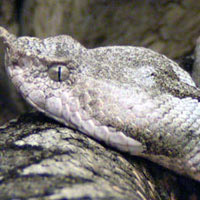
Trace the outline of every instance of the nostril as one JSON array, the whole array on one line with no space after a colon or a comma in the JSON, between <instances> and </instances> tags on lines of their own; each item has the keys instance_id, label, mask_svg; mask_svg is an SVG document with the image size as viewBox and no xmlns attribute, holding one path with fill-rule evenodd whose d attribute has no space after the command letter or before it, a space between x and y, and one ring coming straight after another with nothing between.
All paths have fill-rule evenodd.
<instances>
[{"instance_id":1,"label":"nostril","mask_svg":"<svg viewBox=\"0 0 200 200\"><path fill-rule=\"evenodd\" d=\"M10 57L12 58L8 57L11 55L7 55L7 61L8 61L10 65L14 66L18 65L18 59L14 57Z\"/></svg>"},{"instance_id":2,"label":"nostril","mask_svg":"<svg viewBox=\"0 0 200 200\"><path fill-rule=\"evenodd\" d=\"M10 59L6 56L8 55L5 55L5 64L6 68L9 67L14 68L12 67L18 66L18 61L15 59Z\"/></svg>"},{"instance_id":3,"label":"nostril","mask_svg":"<svg viewBox=\"0 0 200 200\"><path fill-rule=\"evenodd\" d=\"M18 64L18 60L12 60L11 62L13 66L19 65Z\"/></svg>"}]
</instances>

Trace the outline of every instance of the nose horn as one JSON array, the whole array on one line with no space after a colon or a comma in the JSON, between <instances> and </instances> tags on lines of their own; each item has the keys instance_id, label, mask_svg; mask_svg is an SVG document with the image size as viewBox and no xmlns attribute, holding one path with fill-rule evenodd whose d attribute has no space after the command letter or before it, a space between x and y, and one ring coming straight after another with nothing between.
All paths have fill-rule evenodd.
<instances>
[{"instance_id":1,"label":"nose horn","mask_svg":"<svg viewBox=\"0 0 200 200\"><path fill-rule=\"evenodd\" d=\"M10 45L15 39L16 41L16 36L10 33L4 28L0 26L0 38L3 39L4 43Z\"/></svg>"}]
</instances>

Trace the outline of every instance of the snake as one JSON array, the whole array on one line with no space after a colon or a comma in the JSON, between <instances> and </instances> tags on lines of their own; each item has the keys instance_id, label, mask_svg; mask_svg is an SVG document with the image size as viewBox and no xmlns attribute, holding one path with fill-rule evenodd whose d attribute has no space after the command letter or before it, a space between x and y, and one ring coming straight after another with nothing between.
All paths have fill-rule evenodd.
<instances>
[{"instance_id":1,"label":"snake","mask_svg":"<svg viewBox=\"0 0 200 200\"><path fill-rule=\"evenodd\" d=\"M200 181L200 91L188 73L181 68L177 63L163 55L147 48L131 46L109 46L90 49L86 48L70 36L66 35L51 36L43 39L27 36L17 37L0 26L0 38L4 41L5 53L5 67L9 77L17 89L28 103L39 111L61 123L78 131L117 150L121 151L130 155L145 158L187 177Z\"/></svg>"}]
</instances>

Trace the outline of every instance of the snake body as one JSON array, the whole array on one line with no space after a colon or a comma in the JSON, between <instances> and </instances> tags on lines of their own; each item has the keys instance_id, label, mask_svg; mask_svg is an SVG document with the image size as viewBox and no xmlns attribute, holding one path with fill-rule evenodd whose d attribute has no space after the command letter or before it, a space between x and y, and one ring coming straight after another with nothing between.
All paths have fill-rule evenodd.
<instances>
[{"instance_id":1,"label":"snake body","mask_svg":"<svg viewBox=\"0 0 200 200\"><path fill-rule=\"evenodd\" d=\"M97 140L101 141L122 151L135 155L147 158L179 173L191 177L196 180L200 181L200 102L199 104L200 91L195 85L189 74L180 68L176 63L164 56L146 48L127 46L119 46L103 47L92 49L87 49L78 42L69 36L63 35L41 39L33 37L23 37L17 38L13 35L7 32L4 28L0 28L0 36L4 41L6 48L6 53L5 66L10 78L16 87L27 101L35 108L58 121L78 130L87 135Z\"/></svg>"}]
</instances>

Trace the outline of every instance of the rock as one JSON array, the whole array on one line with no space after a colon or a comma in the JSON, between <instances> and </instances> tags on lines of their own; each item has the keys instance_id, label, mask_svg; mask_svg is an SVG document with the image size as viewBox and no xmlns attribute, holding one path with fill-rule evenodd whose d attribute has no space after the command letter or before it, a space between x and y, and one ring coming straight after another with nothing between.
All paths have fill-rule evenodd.
<instances>
[{"instance_id":1,"label":"rock","mask_svg":"<svg viewBox=\"0 0 200 200\"><path fill-rule=\"evenodd\" d=\"M178 200L189 199L191 196L196 197L200 196L200 187L199 183L187 178L179 176L168 170L158 166L148 161L121 153L114 150L89 138L83 134L63 126L48 118L39 113L28 113L0 127L0 199L71 199L113 199L156 200L163 200L174 199Z\"/></svg>"},{"instance_id":2,"label":"rock","mask_svg":"<svg viewBox=\"0 0 200 200\"><path fill-rule=\"evenodd\" d=\"M22 116L17 120L14 120L0 128L0 146L1 150L0 169L0 199L53 199L61 199L63 198L72 199L146 199L150 200L161 199L155 187L153 179L147 170L138 159L132 159L129 162L130 157L123 157L123 155L105 146L100 144L78 132L67 128L45 117L41 114L36 113L33 113Z\"/></svg>"}]
</instances>

